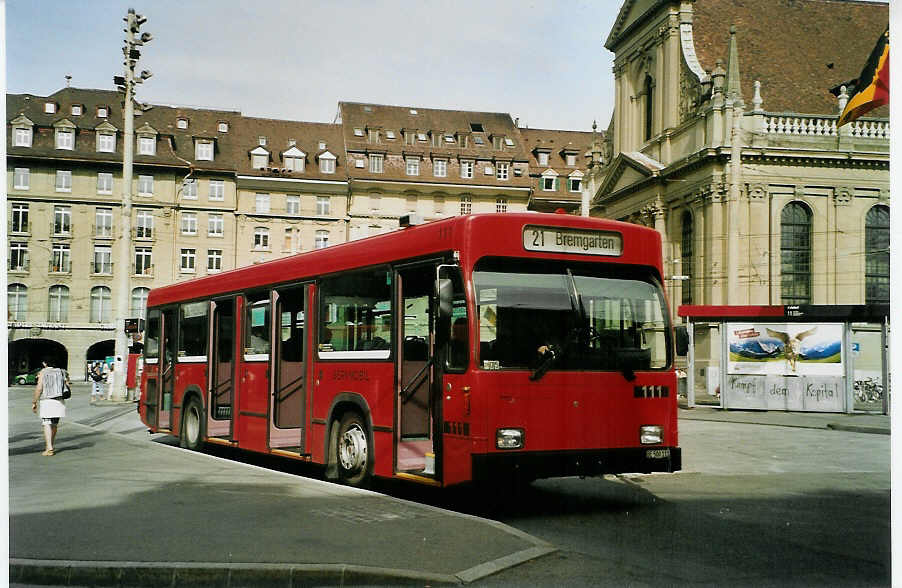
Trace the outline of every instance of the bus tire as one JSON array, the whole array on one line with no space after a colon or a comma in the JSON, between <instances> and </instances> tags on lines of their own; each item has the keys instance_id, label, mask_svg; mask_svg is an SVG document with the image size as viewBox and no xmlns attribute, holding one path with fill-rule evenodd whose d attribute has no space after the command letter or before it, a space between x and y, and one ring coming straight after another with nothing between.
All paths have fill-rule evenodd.
<instances>
[{"instance_id":1,"label":"bus tire","mask_svg":"<svg viewBox=\"0 0 902 588\"><path fill-rule=\"evenodd\" d=\"M369 481L373 456L373 452L369 442L369 438L364 420L357 412L349 411L342 416L339 427L336 443L336 454L339 480L351 486L361 487L366 485Z\"/></svg>"},{"instance_id":2,"label":"bus tire","mask_svg":"<svg viewBox=\"0 0 902 588\"><path fill-rule=\"evenodd\" d=\"M195 451L200 450L203 444L205 424L204 411L197 397L192 395L183 408L182 415L182 424L180 432L180 445L185 448Z\"/></svg>"}]
</instances>

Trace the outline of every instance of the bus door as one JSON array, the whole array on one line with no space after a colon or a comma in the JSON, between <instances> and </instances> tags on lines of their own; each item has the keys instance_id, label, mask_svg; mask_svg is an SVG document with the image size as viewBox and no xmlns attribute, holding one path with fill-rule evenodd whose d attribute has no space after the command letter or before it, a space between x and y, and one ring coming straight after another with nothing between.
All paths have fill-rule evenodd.
<instances>
[{"instance_id":1,"label":"bus door","mask_svg":"<svg viewBox=\"0 0 902 588\"><path fill-rule=\"evenodd\" d=\"M157 425L159 429L171 429L171 423L170 416L174 389L175 369L177 353L176 347L177 343L177 308L169 308L162 311L162 332L160 356L160 391L158 403L158 412Z\"/></svg>"},{"instance_id":2,"label":"bus door","mask_svg":"<svg viewBox=\"0 0 902 588\"><path fill-rule=\"evenodd\" d=\"M247 293L244 297L243 325L242 332L242 351L239 363L239 387L237 403L237 426L235 432L240 447L258 451L267 451L268 423L270 388L270 356L272 335L271 304L271 294L269 290Z\"/></svg>"},{"instance_id":3,"label":"bus door","mask_svg":"<svg viewBox=\"0 0 902 588\"><path fill-rule=\"evenodd\" d=\"M210 347L209 383L207 404L207 433L209 437L231 440L233 408L235 388L234 383L235 365L234 358L236 321L235 320L235 298L213 301L212 337Z\"/></svg>"},{"instance_id":4,"label":"bus door","mask_svg":"<svg viewBox=\"0 0 902 588\"><path fill-rule=\"evenodd\" d=\"M145 404L145 416L147 424L151 427L158 427L157 423L160 389L160 359L159 348L161 337L161 313L158 309L148 310L145 334L145 344L144 353L145 359L143 400Z\"/></svg>"},{"instance_id":5,"label":"bus door","mask_svg":"<svg viewBox=\"0 0 902 588\"><path fill-rule=\"evenodd\" d=\"M399 286L398 294L397 347L396 359L397 381L397 405L395 417L396 472L434 477L437 473L434 440L434 425L438 420L435 398L434 331L433 311L434 306L435 263L429 263L399 268L396 275L396 282Z\"/></svg>"},{"instance_id":6,"label":"bus door","mask_svg":"<svg viewBox=\"0 0 902 588\"><path fill-rule=\"evenodd\" d=\"M306 334L305 323L306 313L307 285L297 285L272 291L273 324L274 342L271 363L271 384L269 411L269 447L300 454L304 452L303 444L306 401Z\"/></svg>"}]
</instances>

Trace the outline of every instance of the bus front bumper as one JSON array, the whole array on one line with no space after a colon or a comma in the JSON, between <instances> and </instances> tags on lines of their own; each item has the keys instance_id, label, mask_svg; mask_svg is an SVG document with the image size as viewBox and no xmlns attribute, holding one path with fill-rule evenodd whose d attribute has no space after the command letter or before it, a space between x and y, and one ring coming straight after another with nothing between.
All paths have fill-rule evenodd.
<instances>
[{"instance_id":1,"label":"bus front bumper","mask_svg":"<svg viewBox=\"0 0 902 588\"><path fill-rule=\"evenodd\" d=\"M673 472L681 470L681 447L647 447L621 448L595 450L524 452L516 451L472 455L473 479L478 480L498 478L517 478L527 480L543 478L574 476L595 476L607 474L632 473Z\"/></svg>"}]
</instances>

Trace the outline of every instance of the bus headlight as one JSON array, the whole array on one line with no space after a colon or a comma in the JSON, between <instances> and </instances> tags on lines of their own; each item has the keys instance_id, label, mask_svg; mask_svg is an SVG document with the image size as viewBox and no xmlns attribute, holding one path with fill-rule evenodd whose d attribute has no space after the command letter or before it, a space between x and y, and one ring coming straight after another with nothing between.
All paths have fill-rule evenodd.
<instances>
[{"instance_id":1,"label":"bus headlight","mask_svg":"<svg viewBox=\"0 0 902 588\"><path fill-rule=\"evenodd\" d=\"M640 427L640 444L659 444L663 442L662 427L655 425L644 425Z\"/></svg>"},{"instance_id":2,"label":"bus headlight","mask_svg":"<svg viewBox=\"0 0 902 588\"><path fill-rule=\"evenodd\" d=\"M505 428L496 430L496 447L499 449L518 449L523 447L524 441L524 430L517 428Z\"/></svg>"}]
</instances>

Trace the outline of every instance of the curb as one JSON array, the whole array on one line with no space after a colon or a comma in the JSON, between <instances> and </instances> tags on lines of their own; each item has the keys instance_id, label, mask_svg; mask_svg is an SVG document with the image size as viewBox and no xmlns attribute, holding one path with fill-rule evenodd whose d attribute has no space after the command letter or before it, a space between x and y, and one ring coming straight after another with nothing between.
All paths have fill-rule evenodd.
<instances>
[{"instance_id":1,"label":"curb","mask_svg":"<svg viewBox=\"0 0 902 588\"><path fill-rule=\"evenodd\" d=\"M835 423L828 423L826 428L833 430L849 432L874 434L891 435L891 430L882 428L852 425L846 425Z\"/></svg>"}]
</instances>

